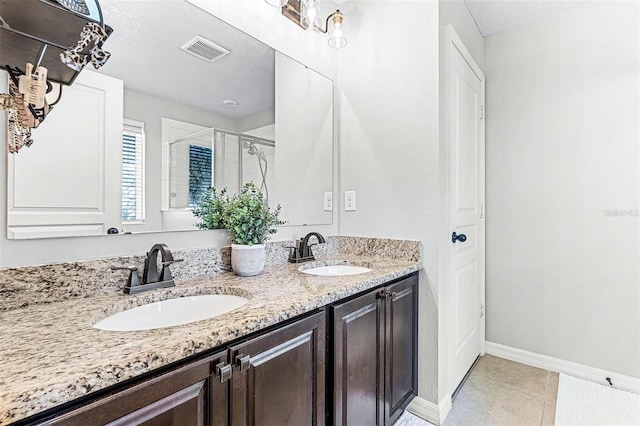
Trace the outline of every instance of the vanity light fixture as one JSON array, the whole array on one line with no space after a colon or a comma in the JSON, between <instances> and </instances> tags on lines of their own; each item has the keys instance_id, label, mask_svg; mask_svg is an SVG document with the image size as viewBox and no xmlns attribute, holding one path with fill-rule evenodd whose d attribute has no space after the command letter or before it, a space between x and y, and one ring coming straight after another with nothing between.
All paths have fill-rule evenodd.
<instances>
[{"instance_id":1,"label":"vanity light fixture","mask_svg":"<svg viewBox=\"0 0 640 426\"><path fill-rule=\"evenodd\" d=\"M318 7L319 0L289 0L285 1L269 0L264 0L271 5L282 8L282 14L300 27L307 30L314 30L329 35L328 42L329 46L336 48L341 48L347 46L347 41L344 28L345 18L344 14L338 10L328 16L323 27L319 14Z\"/></svg>"},{"instance_id":2,"label":"vanity light fixture","mask_svg":"<svg viewBox=\"0 0 640 426\"><path fill-rule=\"evenodd\" d=\"M338 10L328 17L325 32L328 31L329 35L328 43L331 47L336 48L341 48L347 46L347 40L345 35L344 26L344 15Z\"/></svg>"},{"instance_id":3,"label":"vanity light fixture","mask_svg":"<svg viewBox=\"0 0 640 426\"><path fill-rule=\"evenodd\" d=\"M321 24L319 15L318 14L318 4L317 0L301 0L300 21L300 25L305 29L311 29L320 28Z\"/></svg>"}]
</instances>

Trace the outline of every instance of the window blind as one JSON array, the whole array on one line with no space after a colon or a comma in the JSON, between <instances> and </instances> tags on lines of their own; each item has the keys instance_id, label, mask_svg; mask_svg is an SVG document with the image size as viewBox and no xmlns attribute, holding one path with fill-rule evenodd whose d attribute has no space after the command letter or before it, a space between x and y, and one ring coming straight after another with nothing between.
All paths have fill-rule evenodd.
<instances>
[{"instance_id":1,"label":"window blind","mask_svg":"<svg viewBox=\"0 0 640 426\"><path fill-rule=\"evenodd\" d=\"M189 206L194 207L198 205L206 194L208 189L212 186L212 158L213 152L211 148L197 145L189 145Z\"/></svg>"},{"instance_id":2,"label":"window blind","mask_svg":"<svg viewBox=\"0 0 640 426\"><path fill-rule=\"evenodd\" d=\"M122 142L122 223L144 223L144 124L130 120L125 120L124 124Z\"/></svg>"}]
</instances>

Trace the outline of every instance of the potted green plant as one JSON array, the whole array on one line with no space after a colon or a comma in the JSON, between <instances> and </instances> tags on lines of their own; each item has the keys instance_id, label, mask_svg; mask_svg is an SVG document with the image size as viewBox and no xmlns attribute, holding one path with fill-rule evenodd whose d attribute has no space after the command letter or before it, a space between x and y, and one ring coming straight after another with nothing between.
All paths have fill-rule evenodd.
<instances>
[{"instance_id":1,"label":"potted green plant","mask_svg":"<svg viewBox=\"0 0 640 426\"><path fill-rule=\"evenodd\" d=\"M230 233L232 250L231 255L231 264L235 273L242 276L252 276L257 275L264 269L265 261L265 243L271 234L276 232L275 226L281 225L285 223L278 218L281 210L280 204L272 211L264 199L259 189L252 183L247 183L239 194L230 197L226 195L226 188L219 193L213 188L209 191L200 204L193 211L194 215L202 220L196 225L201 229L228 229Z\"/></svg>"}]
</instances>

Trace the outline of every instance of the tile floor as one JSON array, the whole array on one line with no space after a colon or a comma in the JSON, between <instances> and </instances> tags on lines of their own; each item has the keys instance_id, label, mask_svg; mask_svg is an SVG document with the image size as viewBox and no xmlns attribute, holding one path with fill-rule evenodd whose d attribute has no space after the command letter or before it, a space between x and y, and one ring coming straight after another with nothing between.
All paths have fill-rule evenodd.
<instances>
[{"instance_id":1,"label":"tile floor","mask_svg":"<svg viewBox=\"0 0 640 426\"><path fill-rule=\"evenodd\" d=\"M533 426L554 425L555 409L559 377L558 373L529 366L489 355L484 355L478 362L453 402L451 411L442 426L480 426L484 425Z\"/></svg>"},{"instance_id":2,"label":"tile floor","mask_svg":"<svg viewBox=\"0 0 640 426\"><path fill-rule=\"evenodd\" d=\"M559 377L558 373L529 366L489 355L484 355L478 362L453 402L451 411L442 426L554 426L556 401ZM431 424L425 421L418 423L414 417L400 418L396 425L426 426Z\"/></svg>"}]
</instances>

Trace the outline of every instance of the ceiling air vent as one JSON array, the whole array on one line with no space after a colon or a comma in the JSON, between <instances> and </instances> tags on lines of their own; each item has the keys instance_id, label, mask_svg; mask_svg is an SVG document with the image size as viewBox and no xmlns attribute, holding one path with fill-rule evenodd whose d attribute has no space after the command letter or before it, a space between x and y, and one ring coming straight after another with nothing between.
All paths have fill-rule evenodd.
<instances>
[{"instance_id":1,"label":"ceiling air vent","mask_svg":"<svg viewBox=\"0 0 640 426\"><path fill-rule=\"evenodd\" d=\"M199 36L195 36L181 47L181 49L199 58L209 62L212 62L221 58L230 53L231 52L211 41Z\"/></svg>"}]
</instances>

